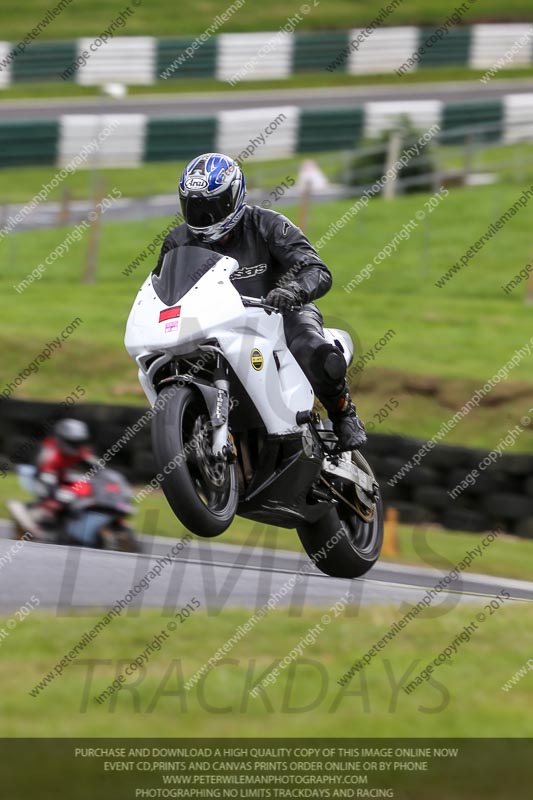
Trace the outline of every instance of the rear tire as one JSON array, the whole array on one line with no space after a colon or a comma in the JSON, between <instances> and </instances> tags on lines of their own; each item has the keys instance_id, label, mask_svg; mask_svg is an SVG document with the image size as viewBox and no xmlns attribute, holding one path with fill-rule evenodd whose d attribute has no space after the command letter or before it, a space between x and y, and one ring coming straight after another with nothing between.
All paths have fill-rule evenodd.
<instances>
[{"instance_id":1,"label":"rear tire","mask_svg":"<svg viewBox=\"0 0 533 800\"><path fill-rule=\"evenodd\" d=\"M162 476L161 485L167 500L177 518L192 532L199 536L208 538L218 536L228 528L235 516L238 500L237 464L220 463L213 465L208 463L204 456L202 441L209 436L209 417L206 405L201 395L190 388L167 387L160 393L161 407L156 411L152 423L152 443L157 470Z\"/></svg>"},{"instance_id":2,"label":"rear tire","mask_svg":"<svg viewBox=\"0 0 533 800\"><path fill-rule=\"evenodd\" d=\"M375 502L374 516L367 522L340 501L338 506L334 507L314 524L301 525L296 531L305 550L318 569L329 576L339 578L357 578L369 571L379 558L383 541L383 506L379 492ZM359 452L355 451L353 457L358 466L369 474L373 474L369 465Z\"/></svg>"},{"instance_id":3,"label":"rear tire","mask_svg":"<svg viewBox=\"0 0 533 800\"><path fill-rule=\"evenodd\" d=\"M98 544L96 546L102 549L107 550L129 553L140 553L141 549L132 529L124 527L118 528L109 527L100 531Z\"/></svg>"}]
</instances>

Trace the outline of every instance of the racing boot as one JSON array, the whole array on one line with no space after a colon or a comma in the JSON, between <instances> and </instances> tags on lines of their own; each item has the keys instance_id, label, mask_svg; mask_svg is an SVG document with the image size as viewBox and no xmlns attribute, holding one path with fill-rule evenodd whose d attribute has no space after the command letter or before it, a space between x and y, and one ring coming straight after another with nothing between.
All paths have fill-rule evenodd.
<instances>
[{"instance_id":1,"label":"racing boot","mask_svg":"<svg viewBox=\"0 0 533 800\"><path fill-rule=\"evenodd\" d=\"M357 414L356 408L350 396L349 389L345 388L340 396L335 401L324 403L326 409L333 426L334 431L338 439L338 448L341 452L359 449L367 440L364 424Z\"/></svg>"}]
</instances>

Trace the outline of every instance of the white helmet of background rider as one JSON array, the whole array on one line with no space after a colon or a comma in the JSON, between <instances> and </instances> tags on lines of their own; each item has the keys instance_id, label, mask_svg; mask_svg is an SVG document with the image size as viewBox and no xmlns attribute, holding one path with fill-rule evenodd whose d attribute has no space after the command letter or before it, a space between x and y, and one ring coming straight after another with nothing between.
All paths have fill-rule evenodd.
<instances>
[{"instance_id":1,"label":"white helmet of background rider","mask_svg":"<svg viewBox=\"0 0 533 800\"><path fill-rule=\"evenodd\" d=\"M197 157L189 163L182 174L179 186L179 195L183 216L190 231L200 240L206 242L214 242L222 238L234 228L244 214L246 189L244 176L238 164L230 157L217 153L207 153Z\"/></svg>"},{"instance_id":2,"label":"white helmet of background rider","mask_svg":"<svg viewBox=\"0 0 533 800\"><path fill-rule=\"evenodd\" d=\"M68 418L58 421L53 428L53 434L56 438L58 442L59 448L64 455L74 455L83 447L89 445L90 441L90 434L89 429L85 422L75 419Z\"/></svg>"}]
</instances>

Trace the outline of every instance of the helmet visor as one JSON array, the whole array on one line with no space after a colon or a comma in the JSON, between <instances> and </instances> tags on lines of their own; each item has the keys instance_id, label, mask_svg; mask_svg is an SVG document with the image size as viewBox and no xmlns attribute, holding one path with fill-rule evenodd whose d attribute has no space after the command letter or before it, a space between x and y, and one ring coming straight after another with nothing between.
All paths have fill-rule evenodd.
<instances>
[{"instance_id":1,"label":"helmet visor","mask_svg":"<svg viewBox=\"0 0 533 800\"><path fill-rule=\"evenodd\" d=\"M234 209L233 207L234 199L230 188L224 192L214 197L205 197L198 195L191 195L187 197L181 197L181 205L183 216L187 224L195 228L205 228L218 223L230 216Z\"/></svg>"},{"instance_id":2,"label":"helmet visor","mask_svg":"<svg viewBox=\"0 0 533 800\"><path fill-rule=\"evenodd\" d=\"M63 439L59 439L59 444L60 450L66 455L72 456L77 455L82 448L86 447L89 443L87 440L83 441L71 441Z\"/></svg>"}]
</instances>

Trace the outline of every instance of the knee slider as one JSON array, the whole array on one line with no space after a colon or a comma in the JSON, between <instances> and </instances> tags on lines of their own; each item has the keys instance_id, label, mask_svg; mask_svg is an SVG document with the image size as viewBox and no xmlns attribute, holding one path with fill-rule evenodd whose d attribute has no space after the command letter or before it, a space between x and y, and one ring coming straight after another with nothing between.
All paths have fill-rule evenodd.
<instances>
[{"instance_id":1,"label":"knee slider","mask_svg":"<svg viewBox=\"0 0 533 800\"><path fill-rule=\"evenodd\" d=\"M327 357L324 363L324 368L327 375L331 380L339 381L344 378L346 371L346 363L344 357L339 351L335 349Z\"/></svg>"},{"instance_id":2,"label":"knee slider","mask_svg":"<svg viewBox=\"0 0 533 800\"><path fill-rule=\"evenodd\" d=\"M331 344L327 343L322 345L314 352L312 357L313 361L313 366L319 371L323 371L326 378L332 381L339 382L345 377L346 369L346 362L340 350Z\"/></svg>"}]
</instances>

